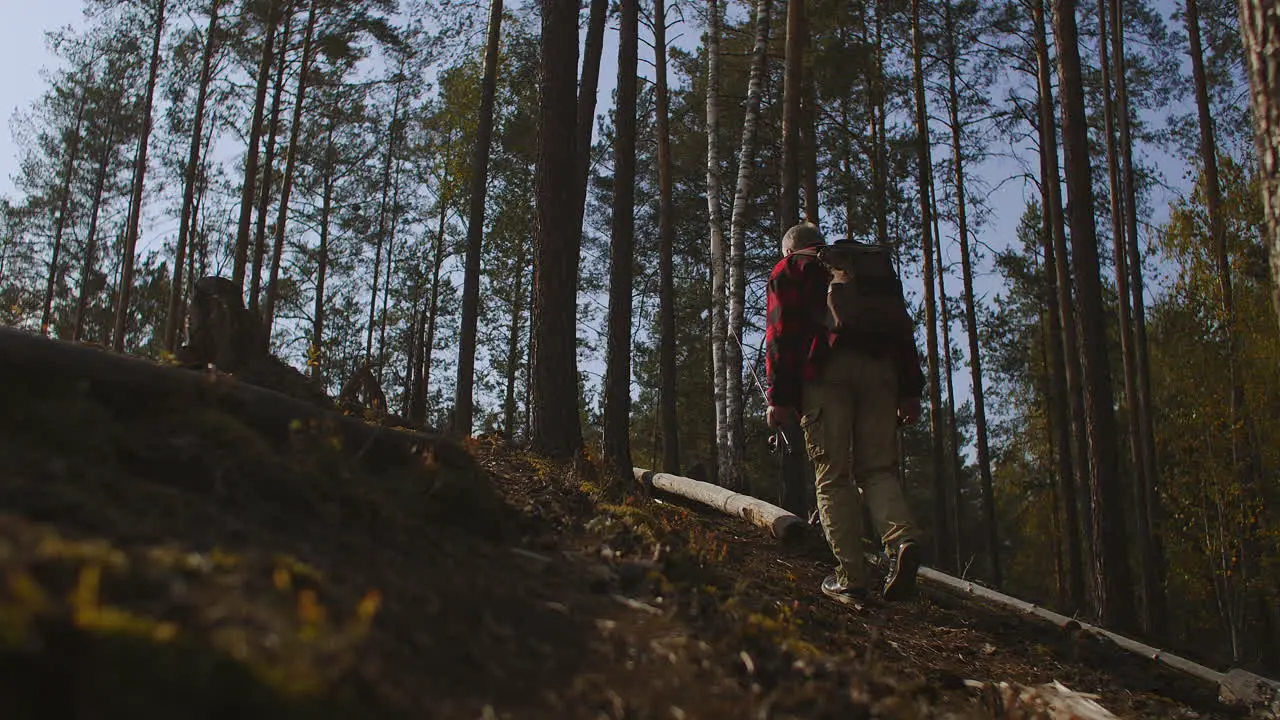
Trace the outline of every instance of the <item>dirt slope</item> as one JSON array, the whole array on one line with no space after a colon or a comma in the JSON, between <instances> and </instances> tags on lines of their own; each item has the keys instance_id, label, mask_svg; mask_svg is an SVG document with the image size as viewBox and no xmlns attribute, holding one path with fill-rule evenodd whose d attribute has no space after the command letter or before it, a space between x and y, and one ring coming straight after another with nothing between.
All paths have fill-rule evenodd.
<instances>
[{"instance_id":1,"label":"dirt slope","mask_svg":"<svg viewBox=\"0 0 1280 720\"><path fill-rule=\"evenodd\" d=\"M1099 693L1100 703L1120 717L1226 717L1228 712L1153 669L1089 653L995 615L921 600L857 616L823 599L816 589L829 566L820 539L788 548L737 521L603 490L591 466L557 467L490 440L471 441L464 449L433 441L401 455L373 457L367 448L344 447L330 431L303 423L276 434L246 425L224 401L125 402L92 383L49 382L6 383L0 418L0 697L6 698L5 718L293 718L712 718L993 717L992 705L964 681L1062 682L1073 690Z\"/></svg>"}]
</instances>

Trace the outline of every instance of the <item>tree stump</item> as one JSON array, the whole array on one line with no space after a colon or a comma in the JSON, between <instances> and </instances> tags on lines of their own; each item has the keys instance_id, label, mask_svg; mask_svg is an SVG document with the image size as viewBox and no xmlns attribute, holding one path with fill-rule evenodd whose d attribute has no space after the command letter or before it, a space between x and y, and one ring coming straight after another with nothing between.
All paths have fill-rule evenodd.
<instances>
[{"instance_id":1,"label":"tree stump","mask_svg":"<svg viewBox=\"0 0 1280 720\"><path fill-rule=\"evenodd\" d=\"M258 314L245 308L240 288L230 280L216 276L206 276L195 283L188 321L188 340L175 354L180 365L189 368L212 368L229 374L247 383L270 389L327 409L334 409L334 402L317 383L269 352L267 332Z\"/></svg>"}]
</instances>

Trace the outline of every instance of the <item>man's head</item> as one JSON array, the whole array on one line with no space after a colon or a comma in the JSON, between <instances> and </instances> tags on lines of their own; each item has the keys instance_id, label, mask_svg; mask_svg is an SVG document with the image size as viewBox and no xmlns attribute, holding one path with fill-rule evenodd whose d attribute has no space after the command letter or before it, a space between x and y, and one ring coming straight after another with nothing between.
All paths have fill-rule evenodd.
<instances>
[{"instance_id":1,"label":"man's head","mask_svg":"<svg viewBox=\"0 0 1280 720\"><path fill-rule=\"evenodd\" d=\"M805 222L796 225L787 230L782 239L782 254L786 256L803 249L824 244L824 238L818 227L811 223Z\"/></svg>"}]
</instances>

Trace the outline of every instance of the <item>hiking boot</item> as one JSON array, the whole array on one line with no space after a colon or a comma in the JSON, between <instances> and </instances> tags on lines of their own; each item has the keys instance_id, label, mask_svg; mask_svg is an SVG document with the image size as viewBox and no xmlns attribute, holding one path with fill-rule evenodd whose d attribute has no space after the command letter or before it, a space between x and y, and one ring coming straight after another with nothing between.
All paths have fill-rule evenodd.
<instances>
[{"instance_id":1,"label":"hiking boot","mask_svg":"<svg viewBox=\"0 0 1280 720\"><path fill-rule=\"evenodd\" d=\"M892 602L907 599L914 595L916 587L916 578L920 563L920 549L914 541L908 540L901 543L895 551L889 555L889 567L883 591L884 600Z\"/></svg>"},{"instance_id":2,"label":"hiking boot","mask_svg":"<svg viewBox=\"0 0 1280 720\"><path fill-rule=\"evenodd\" d=\"M823 593L836 601L854 608L860 609L871 604L872 599L867 589L862 587L842 585L838 581L835 575L829 575L824 580L821 587Z\"/></svg>"}]
</instances>

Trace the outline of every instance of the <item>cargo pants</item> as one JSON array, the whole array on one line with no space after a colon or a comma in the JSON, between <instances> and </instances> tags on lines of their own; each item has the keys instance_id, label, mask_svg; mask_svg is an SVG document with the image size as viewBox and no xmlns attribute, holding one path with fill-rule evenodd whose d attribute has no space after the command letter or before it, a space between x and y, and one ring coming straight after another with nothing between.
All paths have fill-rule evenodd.
<instances>
[{"instance_id":1,"label":"cargo pants","mask_svg":"<svg viewBox=\"0 0 1280 720\"><path fill-rule=\"evenodd\" d=\"M817 505L826 538L837 561L837 581L846 587L868 587L868 570L863 548L863 500L867 503L873 527L887 550L894 550L902 542L911 538L914 524L897 475L898 461L896 442L898 397L898 375L889 357L874 357L845 348L835 348L817 377L804 385L801 423L808 453L814 465Z\"/></svg>"}]
</instances>

